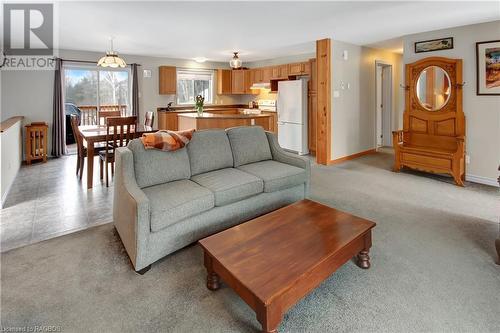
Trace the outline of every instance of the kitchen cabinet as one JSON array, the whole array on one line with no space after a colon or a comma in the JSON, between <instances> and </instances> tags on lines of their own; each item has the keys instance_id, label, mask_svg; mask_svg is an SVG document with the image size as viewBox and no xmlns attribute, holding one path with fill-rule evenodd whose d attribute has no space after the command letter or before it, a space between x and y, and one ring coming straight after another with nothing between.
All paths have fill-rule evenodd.
<instances>
[{"instance_id":1,"label":"kitchen cabinet","mask_svg":"<svg viewBox=\"0 0 500 333\"><path fill-rule=\"evenodd\" d=\"M288 65L288 74L289 76L302 75L306 75L310 73L310 66L309 62L300 62L296 63L292 63Z\"/></svg>"},{"instance_id":2,"label":"kitchen cabinet","mask_svg":"<svg viewBox=\"0 0 500 333\"><path fill-rule=\"evenodd\" d=\"M232 70L231 87L231 93L234 94L246 94L246 85L245 74L248 72L245 70Z\"/></svg>"},{"instance_id":3,"label":"kitchen cabinet","mask_svg":"<svg viewBox=\"0 0 500 333\"><path fill-rule=\"evenodd\" d=\"M217 72L217 94L231 94L232 92L232 70L228 69L218 69Z\"/></svg>"},{"instance_id":4,"label":"kitchen cabinet","mask_svg":"<svg viewBox=\"0 0 500 333\"><path fill-rule=\"evenodd\" d=\"M277 121L278 121L276 112L269 112L263 111L262 113L270 116L268 120L269 121L268 130L269 131L275 134L279 133L278 132L278 128Z\"/></svg>"},{"instance_id":5,"label":"kitchen cabinet","mask_svg":"<svg viewBox=\"0 0 500 333\"><path fill-rule=\"evenodd\" d=\"M277 79L281 77L280 74L280 66L276 66L272 67L272 77L273 79Z\"/></svg>"},{"instance_id":6,"label":"kitchen cabinet","mask_svg":"<svg viewBox=\"0 0 500 333\"><path fill-rule=\"evenodd\" d=\"M308 99L308 147L311 152L314 153L316 152L316 147L317 135L316 131L317 127L317 93L315 92L309 94Z\"/></svg>"},{"instance_id":7,"label":"kitchen cabinet","mask_svg":"<svg viewBox=\"0 0 500 333\"><path fill-rule=\"evenodd\" d=\"M272 79L280 79L287 78L288 76L288 65L284 64L286 65L280 65L272 67Z\"/></svg>"},{"instance_id":8,"label":"kitchen cabinet","mask_svg":"<svg viewBox=\"0 0 500 333\"><path fill-rule=\"evenodd\" d=\"M288 65L286 64L284 65L280 65L279 68L280 78L288 78Z\"/></svg>"},{"instance_id":9,"label":"kitchen cabinet","mask_svg":"<svg viewBox=\"0 0 500 333\"><path fill-rule=\"evenodd\" d=\"M159 66L159 95L169 95L176 94L177 83L176 76L177 78L176 71L176 67L172 66Z\"/></svg>"},{"instance_id":10,"label":"kitchen cabinet","mask_svg":"<svg viewBox=\"0 0 500 333\"><path fill-rule=\"evenodd\" d=\"M312 153L316 153L317 129L317 103L318 105L317 96L317 72L316 59L314 58L309 60L310 74L308 84L309 89L308 90L308 143L309 149Z\"/></svg>"},{"instance_id":11,"label":"kitchen cabinet","mask_svg":"<svg viewBox=\"0 0 500 333\"><path fill-rule=\"evenodd\" d=\"M317 90L317 79L316 64L316 60L317 59L313 58L309 60L309 64L310 72L308 84L309 88L309 92L316 92Z\"/></svg>"},{"instance_id":12,"label":"kitchen cabinet","mask_svg":"<svg viewBox=\"0 0 500 333\"><path fill-rule=\"evenodd\" d=\"M172 130L177 131L178 129L178 122L177 113L173 112L158 112L158 129L161 130Z\"/></svg>"},{"instance_id":13,"label":"kitchen cabinet","mask_svg":"<svg viewBox=\"0 0 500 333\"><path fill-rule=\"evenodd\" d=\"M261 68L256 68L252 70L253 72L253 83L262 83L263 81L263 69Z\"/></svg>"},{"instance_id":14,"label":"kitchen cabinet","mask_svg":"<svg viewBox=\"0 0 500 333\"><path fill-rule=\"evenodd\" d=\"M266 67L262 69L262 82L266 83L270 83L270 81L272 77L273 68L271 67Z\"/></svg>"},{"instance_id":15,"label":"kitchen cabinet","mask_svg":"<svg viewBox=\"0 0 500 333\"><path fill-rule=\"evenodd\" d=\"M258 94L258 92L259 91L250 89L254 82L254 71L252 70L245 70L245 94Z\"/></svg>"}]
</instances>

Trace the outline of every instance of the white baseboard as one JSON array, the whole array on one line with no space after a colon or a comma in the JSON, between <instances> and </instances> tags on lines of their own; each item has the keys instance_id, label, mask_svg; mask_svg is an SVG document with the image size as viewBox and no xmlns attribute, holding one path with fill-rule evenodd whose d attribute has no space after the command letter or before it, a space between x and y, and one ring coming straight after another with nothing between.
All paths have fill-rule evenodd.
<instances>
[{"instance_id":1,"label":"white baseboard","mask_svg":"<svg viewBox=\"0 0 500 333\"><path fill-rule=\"evenodd\" d=\"M466 181L488 185L498 187L500 187L498 182L496 179L492 178L484 177L475 175L467 174L466 175Z\"/></svg>"}]
</instances>

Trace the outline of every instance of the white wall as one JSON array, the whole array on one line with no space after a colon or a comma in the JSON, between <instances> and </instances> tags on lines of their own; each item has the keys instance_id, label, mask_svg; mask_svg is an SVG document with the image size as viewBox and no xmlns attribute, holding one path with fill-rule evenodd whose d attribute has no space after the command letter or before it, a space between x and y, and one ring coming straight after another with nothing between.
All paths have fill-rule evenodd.
<instances>
[{"instance_id":1,"label":"white wall","mask_svg":"<svg viewBox=\"0 0 500 333\"><path fill-rule=\"evenodd\" d=\"M10 117L20 115L25 117L23 125L34 121L46 121L49 125L49 147L51 147L51 138L53 109L53 89L54 71L40 70L34 71L28 70L26 71L2 71L1 80L1 111L0 120L2 121ZM208 62L201 64L189 60L142 56L130 55L121 55L127 63L138 63L142 65L138 68L140 101L140 121L143 122L145 111L156 111L157 107L165 106L171 101L175 100L175 95L159 95L159 66L166 65L188 68L229 68L228 63ZM59 50L58 55L63 59L95 61L101 57L103 53L66 50ZM215 104L238 104L246 101L243 97L227 95L215 95ZM148 69L152 71L152 78L143 78L143 69ZM214 89L217 83L215 78Z\"/></svg>"},{"instance_id":2,"label":"white wall","mask_svg":"<svg viewBox=\"0 0 500 333\"><path fill-rule=\"evenodd\" d=\"M8 192L20 168L22 160L22 122L21 120L0 134L1 173L0 183L1 195L1 204L2 208Z\"/></svg>"},{"instance_id":3,"label":"white wall","mask_svg":"<svg viewBox=\"0 0 500 333\"><path fill-rule=\"evenodd\" d=\"M393 66L392 81L393 85L392 94L392 130L398 129L402 112L401 96L402 92L399 86L401 75L401 55L383 50L360 46L344 42L333 40L332 45L332 109L331 122L332 134L331 155L333 160L368 150L376 148L376 60ZM344 60L342 56L345 49L348 53L348 59ZM339 97L335 97L335 91L339 92Z\"/></svg>"},{"instance_id":4,"label":"white wall","mask_svg":"<svg viewBox=\"0 0 500 333\"><path fill-rule=\"evenodd\" d=\"M474 181L488 183L495 186L498 175L497 169L500 161L500 96L476 96L476 42L500 39L500 21L491 22L410 35L404 37L404 63L410 63L426 57L437 56L463 59L463 79L466 83L463 89L463 105L466 118L466 154L470 156L470 163L466 167L467 179ZM414 42L439 38L444 37L454 37L454 49L414 54Z\"/></svg>"},{"instance_id":5,"label":"white wall","mask_svg":"<svg viewBox=\"0 0 500 333\"><path fill-rule=\"evenodd\" d=\"M312 58L316 58L315 48L315 44L313 42L311 52L296 55L292 55L284 57L280 57L276 58L257 61L253 62L245 63L243 65L251 68L271 66L291 63L307 61Z\"/></svg>"}]
</instances>

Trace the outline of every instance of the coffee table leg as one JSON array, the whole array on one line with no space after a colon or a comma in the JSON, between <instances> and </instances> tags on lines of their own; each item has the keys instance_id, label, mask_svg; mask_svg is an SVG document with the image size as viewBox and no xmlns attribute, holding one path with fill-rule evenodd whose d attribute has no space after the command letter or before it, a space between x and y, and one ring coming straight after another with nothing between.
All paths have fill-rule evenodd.
<instances>
[{"instance_id":1,"label":"coffee table leg","mask_svg":"<svg viewBox=\"0 0 500 333\"><path fill-rule=\"evenodd\" d=\"M214 272L212 259L209 254L205 252L204 255L204 264L206 268L207 272L207 288L210 290L214 291L220 288L220 279L218 275Z\"/></svg>"},{"instance_id":2,"label":"coffee table leg","mask_svg":"<svg viewBox=\"0 0 500 333\"><path fill-rule=\"evenodd\" d=\"M266 306L262 305L258 305L256 311L258 321L262 324L262 333L277 333L277 329L282 319L282 313L274 307L272 303L266 307Z\"/></svg>"},{"instance_id":3,"label":"coffee table leg","mask_svg":"<svg viewBox=\"0 0 500 333\"><path fill-rule=\"evenodd\" d=\"M369 249L371 248L372 244L371 230L365 234L364 239L364 246L363 250L361 250L357 256L357 264L360 268L365 269L369 269L370 267L370 262Z\"/></svg>"},{"instance_id":4,"label":"coffee table leg","mask_svg":"<svg viewBox=\"0 0 500 333\"><path fill-rule=\"evenodd\" d=\"M207 275L207 288L210 290L214 291L219 289L220 287L220 281L219 277L216 273L212 272L208 272Z\"/></svg>"},{"instance_id":5,"label":"coffee table leg","mask_svg":"<svg viewBox=\"0 0 500 333\"><path fill-rule=\"evenodd\" d=\"M357 263L359 267L365 269L369 269L370 267L370 262L369 251L365 250L362 250L357 256Z\"/></svg>"}]
</instances>

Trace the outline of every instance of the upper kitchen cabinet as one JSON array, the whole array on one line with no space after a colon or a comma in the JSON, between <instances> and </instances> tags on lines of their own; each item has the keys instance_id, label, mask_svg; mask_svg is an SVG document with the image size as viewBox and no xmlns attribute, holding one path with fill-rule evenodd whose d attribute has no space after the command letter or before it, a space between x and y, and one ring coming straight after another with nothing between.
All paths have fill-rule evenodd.
<instances>
[{"instance_id":1,"label":"upper kitchen cabinet","mask_svg":"<svg viewBox=\"0 0 500 333\"><path fill-rule=\"evenodd\" d=\"M280 78L287 78L289 74L288 73L288 65L286 64L284 65L280 65L279 68L280 74Z\"/></svg>"},{"instance_id":2,"label":"upper kitchen cabinet","mask_svg":"<svg viewBox=\"0 0 500 333\"><path fill-rule=\"evenodd\" d=\"M159 66L159 95L169 95L176 94L177 83L176 74L176 67L172 66Z\"/></svg>"},{"instance_id":3,"label":"upper kitchen cabinet","mask_svg":"<svg viewBox=\"0 0 500 333\"><path fill-rule=\"evenodd\" d=\"M263 69L261 68L254 68L256 69L252 69L253 79L253 83L262 83L263 81Z\"/></svg>"},{"instance_id":4,"label":"upper kitchen cabinet","mask_svg":"<svg viewBox=\"0 0 500 333\"><path fill-rule=\"evenodd\" d=\"M256 94L259 92L251 89L252 84L253 86L254 80L254 71L252 70L245 70L245 94Z\"/></svg>"},{"instance_id":5,"label":"upper kitchen cabinet","mask_svg":"<svg viewBox=\"0 0 500 333\"><path fill-rule=\"evenodd\" d=\"M309 60L310 71L309 78L309 92L313 92L316 93L317 91L317 83L316 58L313 58Z\"/></svg>"},{"instance_id":6,"label":"upper kitchen cabinet","mask_svg":"<svg viewBox=\"0 0 500 333\"><path fill-rule=\"evenodd\" d=\"M217 72L217 94L231 94L232 92L232 70L228 69L218 69Z\"/></svg>"},{"instance_id":7,"label":"upper kitchen cabinet","mask_svg":"<svg viewBox=\"0 0 500 333\"><path fill-rule=\"evenodd\" d=\"M301 62L297 63L292 63L288 65L288 74L289 76L302 75L306 75L310 74L310 63L308 62Z\"/></svg>"},{"instance_id":8,"label":"upper kitchen cabinet","mask_svg":"<svg viewBox=\"0 0 500 333\"><path fill-rule=\"evenodd\" d=\"M270 81L272 77L273 71L273 67L265 67L263 68L262 69L262 82L266 83L270 83Z\"/></svg>"},{"instance_id":9,"label":"upper kitchen cabinet","mask_svg":"<svg viewBox=\"0 0 500 333\"><path fill-rule=\"evenodd\" d=\"M246 94L248 81L248 70L232 70L231 89L232 94Z\"/></svg>"},{"instance_id":10,"label":"upper kitchen cabinet","mask_svg":"<svg viewBox=\"0 0 500 333\"><path fill-rule=\"evenodd\" d=\"M272 79L278 79L287 78L288 76L288 65L284 64L286 65L280 65L272 67Z\"/></svg>"}]
</instances>

